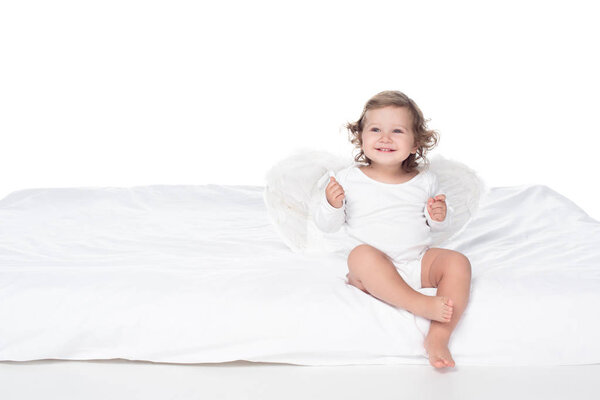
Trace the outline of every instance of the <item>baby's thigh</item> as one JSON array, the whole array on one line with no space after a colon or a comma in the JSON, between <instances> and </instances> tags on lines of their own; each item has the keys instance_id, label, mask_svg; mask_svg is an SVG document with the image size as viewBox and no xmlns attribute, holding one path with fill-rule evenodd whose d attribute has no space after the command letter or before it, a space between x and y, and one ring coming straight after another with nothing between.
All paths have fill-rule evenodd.
<instances>
[{"instance_id":1,"label":"baby's thigh","mask_svg":"<svg viewBox=\"0 0 600 400\"><path fill-rule=\"evenodd\" d=\"M384 253L378 249L370 245L366 244L359 244L350 251L347 258L348 267L351 272L355 271L358 269L363 269L373 263L374 260L387 260L391 262L391 259Z\"/></svg>"},{"instance_id":2,"label":"baby's thigh","mask_svg":"<svg viewBox=\"0 0 600 400\"><path fill-rule=\"evenodd\" d=\"M347 261L349 272L346 276L348 280L348 283L367 293L369 293L362 284L361 279L366 275L378 270L378 266L382 266L387 263L393 265L392 261L387 255L376 248L367 244L359 244L350 251Z\"/></svg>"}]
</instances>

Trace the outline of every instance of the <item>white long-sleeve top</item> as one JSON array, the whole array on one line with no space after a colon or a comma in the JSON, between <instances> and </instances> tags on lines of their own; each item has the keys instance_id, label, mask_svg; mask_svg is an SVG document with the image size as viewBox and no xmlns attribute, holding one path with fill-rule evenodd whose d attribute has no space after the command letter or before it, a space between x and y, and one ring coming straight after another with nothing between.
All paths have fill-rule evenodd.
<instances>
[{"instance_id":1,"label":"white long-sleeve top","mask_svg":"<svg viewBox=\"0 0 600 400\"><path fill-rule=\"evenodd\" d=\"M449 227L452 210L446 197L447 210L445 219L440 222L432 220L427 209L427 200L439 194L437 175L428 170L422 171L410 180L399 184L390 184L377 181L369 177L356 164L338 172L336 178L344 190L345 199L341 208L335 208L327 201L325 191L320 204L314 215L315 225L324 232L337 232L343 225L348 235L358 242L368 244L382 251L396 261L409 261L417 259L428 249L431 242L430 232L443 230Z\"/></svg>"}]
</instances>

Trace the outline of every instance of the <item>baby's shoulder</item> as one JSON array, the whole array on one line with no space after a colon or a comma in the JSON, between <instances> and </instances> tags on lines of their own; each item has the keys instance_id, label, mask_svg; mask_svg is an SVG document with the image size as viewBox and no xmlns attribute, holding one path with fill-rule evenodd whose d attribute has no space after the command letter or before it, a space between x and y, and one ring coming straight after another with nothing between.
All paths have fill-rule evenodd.
<instances>
[{"instance_id":1,"label":"baby's shoulder","mask_svg":"<svg viewBox=\"0 0 600 400\"><path fill-rule=\"evenodd\" d=\"M426 170L421 171L422 177L420 182L420 186L431 196L436 195L439 190L439 182L437 174L435 172L428 169L424 169Z\"/></svg>"},{"instance_id":2,"label":"baby's shoulder","mask_svg":"<svg viewBox=\"0 0 600 400\"><path fill-rule=\"evenodd\" d=\"M419 174L428 179L436 179L437 177L435 171L431 169L429 165L421 165L418 167L419 173Z\"/></svg>"},{"instance_id":3,"label":"baby's shoulder","mask_svg":"<svg viewBox=\"0 0 600 400\"><path fill-rule=\"evenodd\" d=\"M430 170L431 169L424 168L419 170L419 175L423 178L430 180L435 178L435 173Z\"/></svg>"}]
</instances>

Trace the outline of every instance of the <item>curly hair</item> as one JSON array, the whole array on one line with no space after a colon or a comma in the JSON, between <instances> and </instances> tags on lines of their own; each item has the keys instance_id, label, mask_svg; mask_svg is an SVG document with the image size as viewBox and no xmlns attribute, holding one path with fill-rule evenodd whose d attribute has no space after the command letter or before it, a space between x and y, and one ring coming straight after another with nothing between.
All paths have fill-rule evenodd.
<instances>
[{"instance_id":1,"label":"curly hair","mask_svg":"<svg viewBox=\"0 0 600 400\"><path fill-rule=\"evenodd\" d=\"M383 91L370 98L366 103L359 119L353 123L347 123L345 127L348 131L348 136L351 143L355 145L355 148L360 150L358 154L354 157L354 161L371 165L371 160L364 153L362 149L362 132L364 127L366 111L382 108L387 106L406 107L412 117L412 130L417 148L416 154L411 153L407 159L402 162L402 168L405 172L410 173L416 170L419 165L419 160L422 159L424 164L428 164L429 162L426 157L427 152L434 148L439 141L439 132L427 129L427 122L431 120L424 120L422 112L415 102L403 93L399 91Z\"/></svg>"}]
</instances>

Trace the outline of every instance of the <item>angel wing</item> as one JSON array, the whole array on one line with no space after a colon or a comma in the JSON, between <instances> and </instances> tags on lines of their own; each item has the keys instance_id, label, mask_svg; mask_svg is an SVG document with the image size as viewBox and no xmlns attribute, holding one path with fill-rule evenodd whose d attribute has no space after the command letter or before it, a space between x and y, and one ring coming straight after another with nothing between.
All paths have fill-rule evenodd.
<instances>
[{"instance_id":1,"label":"angel wing","mask_svg":"<svg viewBox=\"0 0 600 400\"><path fill-rule=\"evenodd\" d=\"M438 232L432 232L432 245L439 245L461 233L477 213L481 199L488 192L488 188L482 178L478 176L476 172L464 164L457 161L446 158L440 155L434 155L430 160L428 168L432 172L437 176L439 185L439 192L445 194L449 204L451 204L453 209L453 213L450 225L446 230Z\"/></svg>"},{"instance_id":2,"label":"angel wing","mask_svg":"<svg viewBox=\"0 0 600 400\"><path fill-rule=\"evenodd\" d=\"M354 159L341 157L328 152L305 149L301 149L276 164L266 173L266 184L263 196L270 220L286 245L296 252L314 253L335 251L347 243L343 230L331 234L320 231L313 222L312 213L316 208L327 185L329 176L354 163Z\"/></svg>"},{"instance_id":3,"label":"angel wing","mask_svg":"<svg viewBox=\"0 0 600 400\"><path fill-rule=\"evenodd\" d=\"M286 245L294 252L313 253L347 251L346 246L350 243L344 228L334 233L326 233L319 230L314 223L313 216L324 193L330 176L351 165L356 164L353 158L338 156L328 152L305 149L300 149L271 168L266 175L266 184L263 196L270 220ZM486 192L485 185L475 172L463 164L440 156L433 157L427 167L438 176L440 193L444 193L453 208L453 216L451 224L447 230L433 234L433 243L438 245L461 231L476 213L482 195Z\"/></svg>"}]
</instances>

